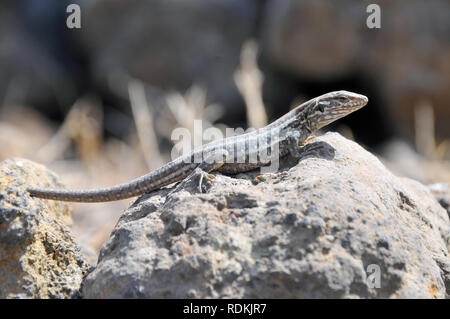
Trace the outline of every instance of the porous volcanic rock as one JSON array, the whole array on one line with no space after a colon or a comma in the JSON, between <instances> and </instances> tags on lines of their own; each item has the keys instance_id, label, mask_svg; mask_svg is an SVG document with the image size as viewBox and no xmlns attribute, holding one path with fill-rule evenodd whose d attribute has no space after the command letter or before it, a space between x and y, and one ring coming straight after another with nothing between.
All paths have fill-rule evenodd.
<instances>
[{"instance_id":1,"label":"porous volcanic rock","mask_svg":"<svg viewBox=\"0 0 450 319\"><path fill-rule=\"evenodd\" d=\"M330 133L306 143L300 160L288 158L277 172L259 175L257 171L229 177L219 174L205 182L203 192L198 191L198 177L187 179L169 196L170 187L141 197L122 215L110 238L102 248L97 267L84 279L82 293L85 298L446 298L450 287L450 263L448 252L450 234L448 215L424 185L409 179L396 177L373 155L354 142L348 140L336 133Z\"/></svg>"}]
</instances>

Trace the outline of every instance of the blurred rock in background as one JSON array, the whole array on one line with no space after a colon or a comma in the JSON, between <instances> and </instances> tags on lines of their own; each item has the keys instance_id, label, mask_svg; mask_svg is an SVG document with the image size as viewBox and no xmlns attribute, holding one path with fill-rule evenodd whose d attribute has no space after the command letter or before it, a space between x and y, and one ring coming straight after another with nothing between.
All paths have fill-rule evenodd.
<instances>
[{"instance_id":1,"label":"blurred rock in background","mask_svg":"<svg viewBox=\"0 0 450 319\"><path fill-rule=\"evenodd\" d=\"M49 0L34 1L30 0L20 0L18 1L2 1L0 12L0 105L21 104L31 104L52 117L64 115L74 102L78 95L82 93L82 87L86 83L86 63L82 49L74 40L73 31L66 27L66 6L75 1L63 0L59 1Z\"/></svg>"},{"instance_id":2,"label":"blurred rock in background","mask_svg":"<svg viewBox=\"0 0 450 319\"><path fill-rule=\"evenodd\" d=\"M95 81L101 85L108 86L117 92L126 91L128 76L139 79L152 85L167 90L173 89L184 92L194 83L198 83L206 87L210 100L222 103L232 108L238 104L243 104L233 80L233 73L238 66L241 47L245 40L254 36L257 13L257 1L228 0L202 1L198 0L182 1L163 0L143 1L83 1L84 22L81 36L89 54Z\"/></svg>"},{"instance_id":3,"label":"blurred rock in background","mask_svg":"<svg viewBox=\"0 0 450 319\"><path fill-rule=\"evenodd\" d=\"M429 99L435 108L437 136L442 139L450 136L450 107L450 43L448 35L450 31L450 3L446 1L377 1L381 8L381 29L370 29L366 27L367 14L360 14L366 11L367 3L353 0L336 1L314 0L274 0L267 2L261 36L263 40L266 58L274 67L302 80L329 83L352 77L354 86L365 84L361 89L378 92L379 102L384 101L387 109L382 109L382 102L375 106L381 109L378 117L364 123L366 129L373 129L372 134L384 135L385 123L379 121L385 118L381 112L394 119L390 123L398 133L407 134L411 140L414 132L414 107L423 99ZM370 82L362 83L365 78L371 78Z\"/></svg>"},{"instance_id":4,"label":"blurred rock in background","mask_svg":"<svg viewBox=\"0 0 450 319\"><path fill-rule=\"evenodd\" d=\"M401 134L413 141L414 127L413 109L420 100L430 101L435 109L436 131L439 140L450 136L448 121L450 117L450 47L448 37L450 30L450 3L444 0L380 1L381 13L381 29L369 29L366 25L366 3L354 0L334 1L300 0L258 1L254 0L176 1L151 0L115 1L109 0L87 1L22 0L18 1L3 1L0 16L0 95L6 104L30 103L50 114L64 114L77 97L87 91L97 93L113 104L125 104L114 95L126 96L126 84L130 76L162 89L184 91L196 83L206 86L209 101L225 105L231 120L242 118L243 102L233 80L233 74L239 64L240 51L245 39L254 38L261 40L261 54L260 64L265 74L264 96L272 118L284 113L294 101L335 89L351 89L370 95L372 107L351 119L350 123L366 144L375 146L396 134ZM82 27L79 31L66 28L66 6L73 2L81 4Z\"/></svg>"}]
</instances>

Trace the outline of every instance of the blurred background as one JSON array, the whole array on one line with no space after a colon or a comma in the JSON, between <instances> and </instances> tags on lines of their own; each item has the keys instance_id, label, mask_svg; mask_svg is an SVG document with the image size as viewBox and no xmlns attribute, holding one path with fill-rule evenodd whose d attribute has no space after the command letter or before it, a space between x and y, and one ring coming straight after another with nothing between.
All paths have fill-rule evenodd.
<instances>
[{"instance_id":1,"label":"blurred background","mask_svg":"<svg viewBox=\"0 0 450 319\"><path fill-rule=\"evenodd\" d=\"M57 173L66 186L72 188L104 187L130 180L169 161L173 145L171 134L174 128L185 127L192 130L194 120L203 120L203 127L262 127L305 100L330 91L343 89L367 95L370 100L368 106L327 128L356 141L375 154L397 175L413 178L425 184L450 183L450 2L446 0L417 0L375 1L381 7L381 29L368 29L366 7L374 1L348 0L127 0L1 0L0 5L0 161L10 157L24 157L44 164ZM74 205L74 232L86 255L95 263L99 248L108 237L122 211L133 201L126 200L112 203ZM66 27L67 5L77 3L81 9L81 29L70 29Z\"/></svg>"}]
</instances>

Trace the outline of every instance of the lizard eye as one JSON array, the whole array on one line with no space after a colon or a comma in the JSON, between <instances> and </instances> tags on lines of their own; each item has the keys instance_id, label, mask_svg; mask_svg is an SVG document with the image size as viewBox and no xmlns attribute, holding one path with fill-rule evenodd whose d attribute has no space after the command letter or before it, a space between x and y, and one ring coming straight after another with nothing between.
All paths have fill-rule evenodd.
<instances>
[{"instance_id":1,"label":"lizard eye","mask_svg":"<svg viewBox=\"0 0 450 319\"><path fill-rule=\"evenodd\" d=\"M319 111L323 113L324 111L324 109L323 105L319 104L318 107Z\"/></svg>"}]
</instances>

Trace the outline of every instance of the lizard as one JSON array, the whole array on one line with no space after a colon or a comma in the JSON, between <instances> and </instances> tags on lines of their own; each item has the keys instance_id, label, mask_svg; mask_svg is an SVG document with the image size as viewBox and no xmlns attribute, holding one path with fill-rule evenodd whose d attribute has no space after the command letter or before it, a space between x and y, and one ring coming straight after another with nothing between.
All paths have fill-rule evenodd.
<instances>
[{"instance_id":1,"label":"lizard","mask_svg":"<svg viewBox=\"0 0 450 319\"><path fill-rule=\"evenodd\" d=\"M226 174L235 174L251 170L268 165L276 158L280 158L290 154L295 157L299 157L301 147L311 136L317 130L365 106L368 102L368 98L363 95L341 90L324 94L299 105L278 119L261 129L239 135L229 137L211 142L160 167L142 176L125 183L110 187L87 190L70 190L62 189L26 188L30 195L34 197L63 201L82 202L104 202L125 199L151 192L189 177L193 174L200 174L200 192L202 180L204 175L211 177L210 172L216 171ZM241 160L235 160L238 153L242 156ZM269 156L259 156L265 150ZM240 153L235 151L240 149ZM274 149L278 150L271 153Z\"/></svg>"}]
</instances>

